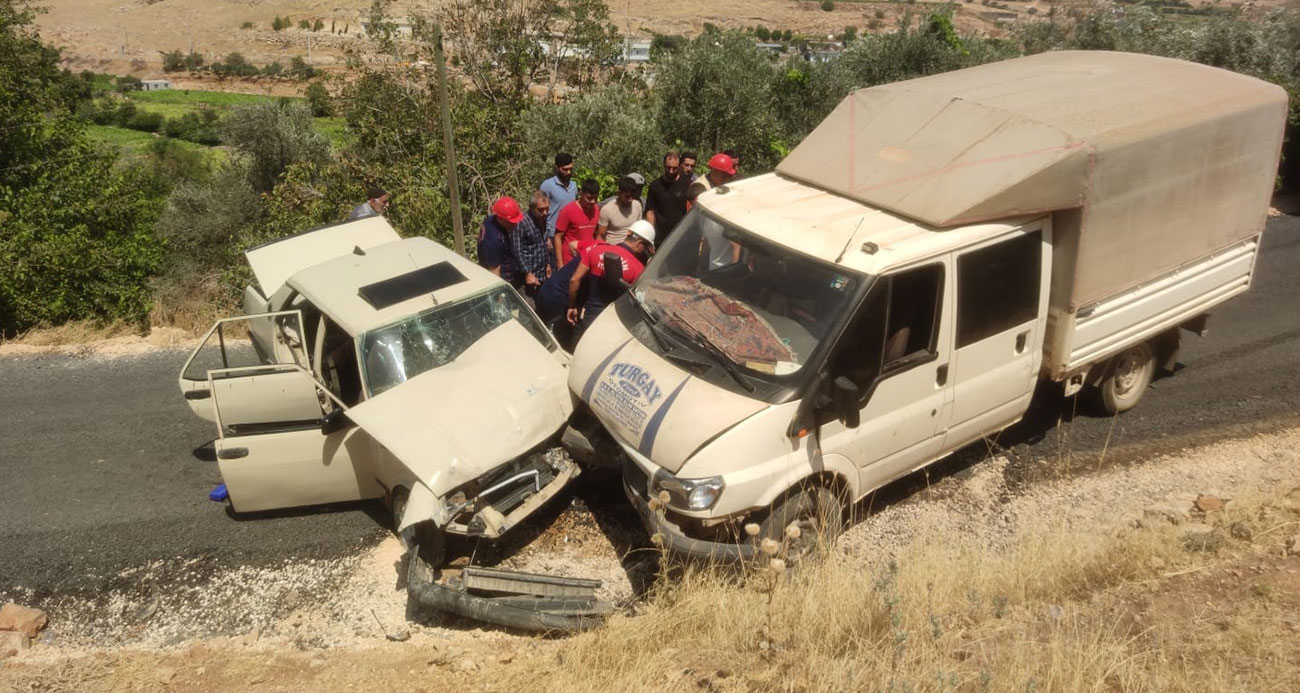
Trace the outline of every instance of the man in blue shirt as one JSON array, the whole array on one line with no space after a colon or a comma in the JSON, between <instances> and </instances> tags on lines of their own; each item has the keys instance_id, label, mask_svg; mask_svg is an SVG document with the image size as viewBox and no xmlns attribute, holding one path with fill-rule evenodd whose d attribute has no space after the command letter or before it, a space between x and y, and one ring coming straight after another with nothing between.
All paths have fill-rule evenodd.
<instances>
[{"instance_id":1,"label":"man in blue shirt","mask_svg":"<svg viewBox=\"0 0 1300 693\"><path fill-rule=\"evenodd\" d=\"M547 194L550 202L545 231L548 247L555 233L557 217L561 209L577 198L577 184L573 179L574 164L572 155L565 152L555 154L554 163L554 169L555 175L543 181L539 188L543 192ZM558 268L558 259L552 257L549 262L553 268Z\"/></svg>"},{"instance_id":2,"label":"man in blue shirt","mask_svg":"<svg viewBox=\"0 0 1300 693\"><path fill-rule=\"evenodd\" d=\"M517 202L509 197L500 197L491 206L491 213L483 221L477 243L477 252L479 264L513 285L519 286L518 263L514 254L510 235L524 216Z\"/></svg>"}]
</instances>

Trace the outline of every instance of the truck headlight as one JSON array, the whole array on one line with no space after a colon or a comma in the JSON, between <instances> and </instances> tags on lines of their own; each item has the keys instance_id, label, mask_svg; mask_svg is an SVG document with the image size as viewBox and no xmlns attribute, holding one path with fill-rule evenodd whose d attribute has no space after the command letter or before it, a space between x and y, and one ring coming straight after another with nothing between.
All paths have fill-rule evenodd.
<instances>
[{"instance_id":1,"label":"truck headlight","mask_svg":"<svg viewBox=\"0 0 1300 693\"><path fill-rule=\"evenodd\" d=\"M660 490L668 491L671 505L690 510L707 510L715 504L726 484L721 476L698 479L680 479L662 470L655 473L651 487L651 495L657 495Z\"/></svg>"}]
</instances>

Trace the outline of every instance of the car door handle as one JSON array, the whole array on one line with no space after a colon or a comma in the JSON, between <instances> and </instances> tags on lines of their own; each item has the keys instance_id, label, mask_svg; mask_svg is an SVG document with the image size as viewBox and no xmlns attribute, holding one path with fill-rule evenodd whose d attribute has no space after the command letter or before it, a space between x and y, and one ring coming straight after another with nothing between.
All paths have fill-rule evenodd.
<instances>
[{"instance_id":1,"label":"car door handle","mask_svg":"<svg viewBox=\"0 0 1300 693\"><path fill-rule=\"evenodd\" d=\"M184 397L187 400L202 400L210 398L211 394L210 390L203 389L201 390L192 390L185 392Z\"/></svg>"},{"instance_id":2,"label":"car door handle","mask_svg":"<svg viewBox=\"0 0 1300 693\"><path fill-rule=\"evenodd\" d=\"M248 447L234 447L220 450L217 456L221 459L237 459L247 457L249 453Z\"/></svg>"},{"instance_id":3,"label":"car door handle","mask_svg":"<svg viewBox=\"0 0 1300 693\"><path fill-rule=\"evenodd\" d=\"M945 386L948 378L948 364L939 365L936 371L936 386Z\"/></svg>"},{"instance_id":4,"label":"car door handle","mask_svg":"<svg viewBox=\"0 0 1300 693\"><path fill-rule=\"evenodd\" d=\"M1020 354L1024 353L1027 343L1029 333L1029 329L1020 333L1016 336L1015 347L1015 353Z\"/></svg>"}]
</instances>

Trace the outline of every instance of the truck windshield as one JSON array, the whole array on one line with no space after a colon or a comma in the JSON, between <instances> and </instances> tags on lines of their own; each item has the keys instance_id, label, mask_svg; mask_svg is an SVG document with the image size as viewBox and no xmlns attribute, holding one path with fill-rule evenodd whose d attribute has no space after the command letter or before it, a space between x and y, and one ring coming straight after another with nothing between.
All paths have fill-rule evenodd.
<instances>
[{"instance_id":1,"label":"truck windshield","mask_svg":"<svg viewBox=\"0 0 1300 693\"><path fill-rule=\"evenodd\" d=\"M823 340L831 335L865 276L850 273L835 265L810 258L729 225L696 208L681 222L635 286L634 296L654 321L729 359L734 364L756 375L788 375L800 370Z\"/></svg>"},{"instance_id":2,"label":"truck windshield","mask_svg":"<svg viewBox=\"0 0 1300 693\"><path fill-rule=\"evenodd\" d=\"M369 396L374 396L424 372L443 366L452 361L480 339L500 326L512 320L520 323L541 343L549 349L553 343L550 336L513 290L505 285L482 293L414 315L398 323L364 333L361 338L361 354Z\"/></svg>"}]
</instances>

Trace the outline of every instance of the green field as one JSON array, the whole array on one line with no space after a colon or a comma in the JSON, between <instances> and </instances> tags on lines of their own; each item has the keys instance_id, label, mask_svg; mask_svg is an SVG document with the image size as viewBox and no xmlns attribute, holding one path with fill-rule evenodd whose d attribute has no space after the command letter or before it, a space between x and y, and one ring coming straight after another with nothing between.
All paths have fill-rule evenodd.
<instances>
[{"instance_id":1,"label":"green field","mask_svg":"<svg viewBox=\"0 0 1300 693\"><path fill-rule=\"evenodd\" d=\"M139 110L158 113L167 118L179 118L190 112L197 112L206 106L211 108L221 115L235 106L288 99L293 102L303 102L302 97L288 97L212 91L171 89L155 91L132 91L127 94ZM336 148L346 142L347 134L344 120L338 117L314 118L317 131L327 136Z\"/></svg>"},{"instance_id":2,"label":"green field","mask_svg":"<svg viewBox=\"0 0 1300 693\"><path fill-rule=\"evenodd\" d=\"M92 139L118 149L127 157L144 156L151 145L162 137L149 133L113 126L91 124L87 126L87 135ZM173 140L175 144L186 150L203 152L213 161L223 159L226 155L223 150L181 140Z\"/></svg>"}]
</instances>

